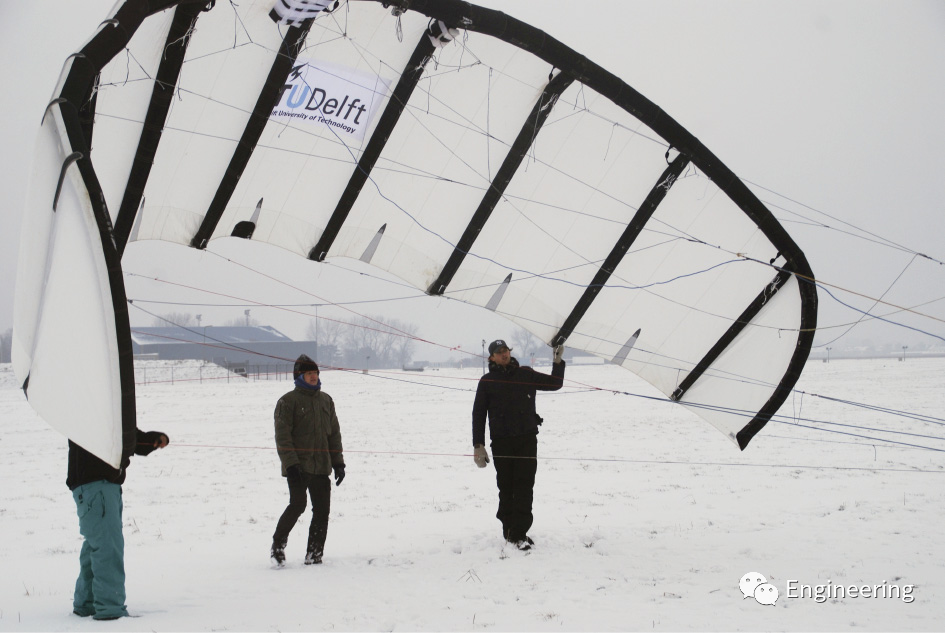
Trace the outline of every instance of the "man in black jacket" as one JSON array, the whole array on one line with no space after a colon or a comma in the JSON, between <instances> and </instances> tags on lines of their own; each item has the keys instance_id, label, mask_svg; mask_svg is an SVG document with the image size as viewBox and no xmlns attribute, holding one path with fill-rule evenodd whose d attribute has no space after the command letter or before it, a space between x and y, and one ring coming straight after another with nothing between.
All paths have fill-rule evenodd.
<instances>
[{"instance_id":1,"label":"man in black jacket","mask_svg":"<svg viewBox=\"0 0 945 633\"><path fill-rule=\"evenodd\" d=\"M534 483L537 470L537 442L538 426L542 421L535 410L536 390L553 391L562 388L566 362L562 361L563 345L555 347L553 368L550 376L518 364L504 340L496 340L489 344L489 372L480 379L475 398L472 418L474 459L477 466L483 468L490 462L484 445L486 419L488 415L492 452L495 459L496 479L499 495L497 517L502 523L503 537L520 550L528 550L534 543L527 533L533 522L532 508Z\"/></svg>"},{"instance_id":2,"label":"man in black jacket","mask_svg":"<svg viewBox=\"0 0 945 633\"><path fill-rule=\"evenodd\" d=\"M123 558L122 511L123 507L121 488L131 456L123 456L120 469L116 469L73 442L69 441L67 486L72 490L78 513L81 534L84 540L80 553L80 572L76 583L73 604L75 614L84 617L91 616L97 620L113 620L128 615L125 603L125 576ZM135 455L147 455L157 449L166 447L169 442L168 435L158 432L143 432L136 429Z\"/></svg>"}]
</instances>

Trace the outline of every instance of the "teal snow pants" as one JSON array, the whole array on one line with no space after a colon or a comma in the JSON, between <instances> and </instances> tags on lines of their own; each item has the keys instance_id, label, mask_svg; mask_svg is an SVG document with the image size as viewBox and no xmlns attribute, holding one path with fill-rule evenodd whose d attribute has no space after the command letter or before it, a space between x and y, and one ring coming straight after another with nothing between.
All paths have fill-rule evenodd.
<instances>
[{"instance_id":1,"label":"teal snow pants","mask_svg":"<svg viewBox=\"0 0 945 633\"><path fill-rule=\"evenodd\" d=\"M73 490L73 496L76 503L80 532L84 539L80 554L80 570L75 589L73 606L76 614L82 616L92 616L96 619L114 619L128 615L125 603L125 576L123 560L122 505L121 485L102 480L82 485Z\"/></svg>"}]
</instances>

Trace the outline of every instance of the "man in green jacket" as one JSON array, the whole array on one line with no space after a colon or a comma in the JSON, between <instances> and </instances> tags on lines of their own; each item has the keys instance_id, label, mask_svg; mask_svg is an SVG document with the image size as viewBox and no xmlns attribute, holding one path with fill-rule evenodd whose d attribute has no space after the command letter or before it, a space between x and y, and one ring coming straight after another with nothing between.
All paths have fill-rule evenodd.
<instances>
[{"instance_id":1,"label":"man in green jacket","mask_svg":"<svg viewBox=\"0 0 945 633\"><path fill-rule=\"evenodd\" d=\"M284 565L286 544L290 532L306 508L306 490L311 497L313 515L309 533L305 564L321 564L327 532L330 508L331 484L329 476L334 472L336 485L340 485L345 476L345 470L340 429L332 398L322 390L318 365L303 353L296 361L294 370L295 388L280 398L274 411L276 444L281 462L282 476L287 478L290 500L277 525L273 538L271 557L276 566Z\"/></svg>"}]
</instances>

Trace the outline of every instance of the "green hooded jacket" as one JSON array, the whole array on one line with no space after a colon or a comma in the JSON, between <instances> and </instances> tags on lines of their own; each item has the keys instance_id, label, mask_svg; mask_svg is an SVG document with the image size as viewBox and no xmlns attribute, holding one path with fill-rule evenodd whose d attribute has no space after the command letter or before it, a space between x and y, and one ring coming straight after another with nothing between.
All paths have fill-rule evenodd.
<instances>
[{"instance_id":1,"label":"green hooded jacket","mask_svg":"<svg viewBox=\"0 0 945 633\"><path fill-rule=\"evenodd\" d=\"M288 467L298 464L302 472L314 475L331 475L333 465L344 465L341 433L332 398L321 390L315 391L297 387L280 398L274 412L276 445L281 462L282 476L286 476Z\"/></svg>"}]
</instances>

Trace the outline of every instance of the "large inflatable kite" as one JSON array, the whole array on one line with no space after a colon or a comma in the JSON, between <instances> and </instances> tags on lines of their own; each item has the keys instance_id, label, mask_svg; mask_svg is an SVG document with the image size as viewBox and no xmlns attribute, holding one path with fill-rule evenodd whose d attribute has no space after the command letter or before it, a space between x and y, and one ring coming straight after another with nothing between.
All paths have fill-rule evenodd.
<instances>
[{"instance_id":1,"label":"large inflatable kite","mask_svg":"<svg viewBox=\"0 0 945 633\"><path fill-rule=\"evenodd\" d=\"M135 403L130 330L121 266L122 254L130 241L159 239L203 250L215 239L263 240L316 262L341 257L362 259L425 291L497 312L553 345L561 342L623 366L708 421L743 448L785 401L807 360L816 324L817 301L812 272L800 248L753 193L686 129L620 79L543 32L502 13L455 0L123 0L80 51L69 58L42 121L25 217L17 282L12 360L30 403L49 424L116 467L134 441ZM82 359L83 371L61 380L63 351Z\"/></svg>"}]
</instances>

